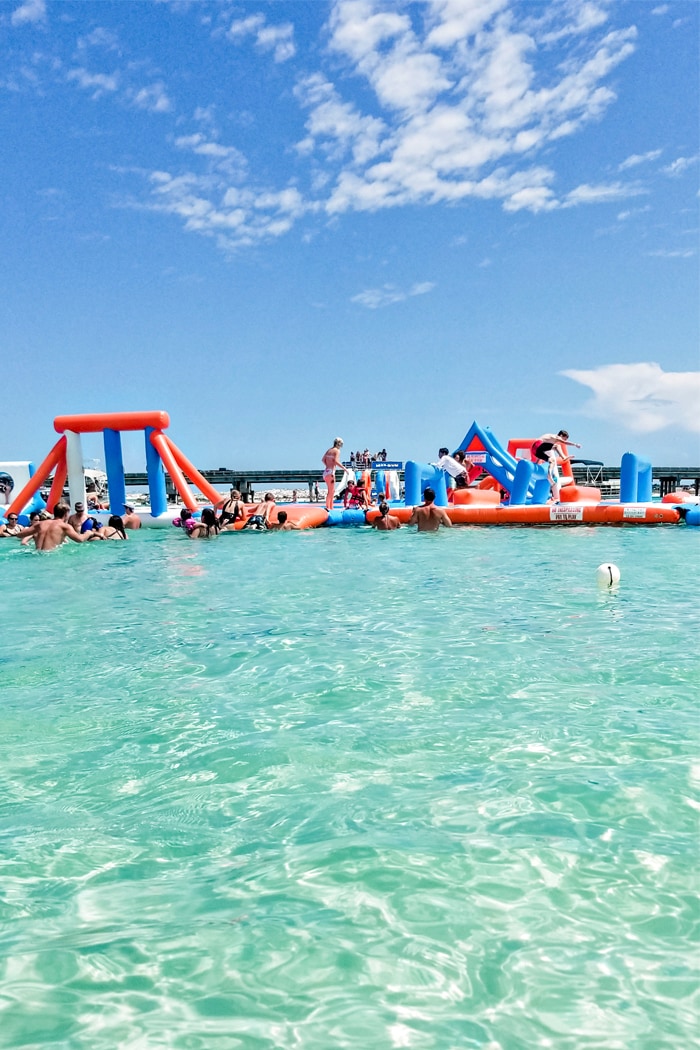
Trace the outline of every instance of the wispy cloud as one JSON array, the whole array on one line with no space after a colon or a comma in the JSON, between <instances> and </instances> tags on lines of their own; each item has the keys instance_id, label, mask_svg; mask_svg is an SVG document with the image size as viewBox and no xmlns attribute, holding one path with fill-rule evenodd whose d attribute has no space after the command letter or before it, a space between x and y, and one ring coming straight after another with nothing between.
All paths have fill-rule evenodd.
<instances>
[{"instance_id":1,"label":"wispy cloud","mask_svg":"<svg viewBox=\"0 0 700 1050\"><path fill-rule=\"evenodd\" d=\"M17 26L37 23L45 21L46 17L46 5L45 0L24 0L26 1L13 11L11 18L12 25Z\"/></svg>"},{"instance_id":2,"label":"wispy cloud","mask_svg":"<svg viewBox=\"0 0 700 1050\"><path fill-rule=\"evenodd\" d=\"M680 176L693 166L698 163L698 155L688 157L680 157L678 158L662 169L665 174L672 177L676 177Z\"/></svg>"},{"instance_id":3,"label":"wispy cloud","mask_svg":"<svg viewBox=\"0 0 700 1050\"><path fill-rule=\"evenodd\" d=\"M434 282L420 282L413 284L410 288L403 290L392 284L388 283L378 288L367 289L352 297L351 301L370 309L375 309L404 301L410 297L427 294L435 288Z\"/></svg>"},{"instance_id":4,"label":"wispy cloud","mask_svg":"<svg viewBox=\"0 0 700 1050\"><path fill-rule=\"evenodd\" d=\"M163 83L159 81L139 89L130 89L127 94L132 104L138 108L146 110L153 113L166 113L170 111L172 107L172 103L168 96Z\"/></svg>"},{"instance_id":5,"label":"wispy cloud","mask_svg":"<svg viewBox=\"0 0 700 1050\"><path fill-rule=\"evenodd\" d=\"M108 74L96 73L91 73L83 67L79 67L67 71L66 80L75 82L83 89L92 93L92 97L96 99L107 93L114 93L119 88L119 77L117 73Z\"/></svg>"},{"instance_id":6,"label":"wispy cloud","mask_svg":"<svg viewBox=\"0 0 700 1050\"><path fill-rule=\"evenodd\" d=\"M575 206L581 204L603 203L612 202L641 195L648 191L636 185L627 185L620 183L593 186L584 184L569 192L565 199L565 206Z\"/></svg>"},{"instance_id":7,"label":"wispy cloud","mask_svg":"<svg viewBox=\"0 0 700 1050\"><path fill-rule=\"evenodd\" d=\"M640 165L646 163L656 160L661 155L662 151L658 149L641 154L633 154L626 158L618 167L618 171L621 172Z\"/></svg>"},{"instance_id":8,"label":"wispy cloud","mask_svg":"<svg viewBox=\"0 0 700 1050\"><path fill-rule=\"evenodd\" d=\"M561 374L592 389L594 395L584 409L595 418L615 418L632 431L652 432L673 426L692 432L700 432L700 372L666 372L656 363L606 364L592 370L565 370Z\"/></svg>"},{"instance_id":9,"label":"wispy cloud","mask_svg":"<svg viewBox=\"0 0 700 1050\"><path fill-rule=\"evenodd\" d=\"M693 249L662 249L651 250L645 253L647 256L671 259L680 258L692 258L698 253Z\"/></svg>"},{"instance_id":10,"label":"wispy cloud","mask_svg":"<svg viewBox=\"0 0 700 1050\"><path fill-rule=\"evenodd\" d=\"M261 12L244 18L233 21L227 32L228 38L235 43L248 37L252 37L257 48L266 52L271 51L275 62L281 63L293 57L297 51L293 40L294 28L291 23L285 23L272 25L267 23L265 16Z\"/></svg>"}]
</instances>

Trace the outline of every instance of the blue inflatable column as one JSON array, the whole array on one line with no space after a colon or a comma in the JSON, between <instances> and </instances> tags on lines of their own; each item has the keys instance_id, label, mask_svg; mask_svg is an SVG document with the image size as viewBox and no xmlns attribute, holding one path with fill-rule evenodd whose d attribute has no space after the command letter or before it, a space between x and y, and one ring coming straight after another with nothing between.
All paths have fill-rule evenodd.
<instances>
[{"instance_id":1,"label":"blue inflatable column","mask_svg":"<svg viewBox=\"0 0 700 1050\"><path fill-rule=\"evenodd\" d=\"M649 460L639 458L635 454L627 452L622 456L620 472L620 503L643 502L650 502L652 498L652 468Z\"/></svg>"},{"instance_id":2,"label":"blue inflatable column","mask_svg":"<svg viewBox=\"0 0 700 1050\"><path fill-rule=\"evenodd\" d=\"M151 509L152 516L157 517L167 512L167 497L165 481L165 473L163 464L158 453L151 443L150 436L154 431L154 427L145 427L145 439L146 461Z\"/></svg>"},{"instance_id":3,"label":"blue inflatable column","mask_svg":"<svg viewBox=\"0 0 700 1050\"><path fill-rule=\"evenodd\" d=\"M653 482L651 461L639 458L638 463L637 498L638 502L651 502L652 498L652 488Z\"/></svg>"},{"instance_id":4,"label":"blue inflatable column","mask_svg":"<svg viewBox=\"0 0 700 1050\"><path fill-rule=\"evenodd\" d=\"M126 492L120 431L105 428L103 435L110 508L111 513L117 515L123 515L126 499Z\"/></svg>"},{"instance_id":5,"label":"blue inflatable column","mask_svg":"<svg viewBox=\"0 0 700 1050\"><path fill-rule=\"evenodd\" d=\"M422 473L420 465L414 461L406 461L404 481L405 489L405 506L417 506L421 501L421 479Z\"/></svg>"},{"instance_id":6,"label":"blue inflatable column","mask_svg":"<svg viewBox=\"0 0 700 1050\"><path fill-rule=\"evenodd\" d=\"M447 491L445 473L440 469L428 464L423 464L410 460L406 464L404 477L405 489L405 506L415 506L421 503L423 490L427 486L433 487L436 496L434 505L444 507L448 506Z\"/></svg>"},{"instance_id":7,"label":"blue inflatable column","mask_svg":"<svg viewBox=\"0 0 700 1050\"><path fill-rule=\"evenodd\" d=\"M509 501L509 505L524 505L527 501L528 493L533 473L534 467L530 461L521 458L518 462L514 475Z\"/></svg>"},{"instance_id":8,"label":"blue inflatable column","mask_svg":"<svg viewBox=\"0 0 700 1050\"><path fill-rule=\"evenodd\" d=\"M380 501L385 499L386 479L384 471L376 471L374 490L376 495Z\"/></svg>"},{"instance_id":9,"label":"blue inflatable column","mask_svg":"<svg viewBox=\"0 0 700 1050\"><path fill-rule=\"evenodd\" d=\"M549 480L547 476L537 476L536 473L533 479L532 505L545 505L551 496L551 488Z\"/></svg>"}]
</instances>

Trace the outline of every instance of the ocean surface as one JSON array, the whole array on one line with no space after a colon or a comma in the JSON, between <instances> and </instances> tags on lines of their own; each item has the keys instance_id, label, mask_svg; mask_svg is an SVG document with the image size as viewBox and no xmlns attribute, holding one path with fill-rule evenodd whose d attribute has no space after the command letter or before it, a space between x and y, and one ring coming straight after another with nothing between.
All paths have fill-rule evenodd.
<instances>
[{"instance_id":1,"label":"ocean surface","mask_svg":"<svg viewBox=\"0 0 700 1050\"><path fill-rule=\"evenodd\" d=\"M303 533L226 535L213 542L191 542L175 530L143 530L127 543L72 545L43 555L0 540L0 1047L100 1050L424 1050L583 1050L687 1050L698 1045L700 738L700 530L682 527L570 529L456 529L433 535L334 529ZM596 567L609 559L621 568L622 582L613 593L597 589Z\"/></svg>"}]
</instances>

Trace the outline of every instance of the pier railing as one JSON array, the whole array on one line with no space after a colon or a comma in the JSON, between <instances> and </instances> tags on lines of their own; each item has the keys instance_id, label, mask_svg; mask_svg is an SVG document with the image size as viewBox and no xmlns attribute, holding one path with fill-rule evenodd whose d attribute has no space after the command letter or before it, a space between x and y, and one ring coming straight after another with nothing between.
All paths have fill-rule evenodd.
<instances>
[{"instance_id":1,"label":"pier railing","mask_svg":"<svg viewBox=\"0 0 700 1050\"><path fill-rule=\"evenodd\" d=\"M240 490L245 499L254 499L255 491L278 487L307 489L312 501L315 494L315 484L319 485L321 493L325 495L325 488L322 483L322 471L316 468L312 469L239 470L234 468L221 467L216 469L201 470L201 474L220 492L226 493L231 486ZM608 495L619 485L620 466L610 467L597 463L572 463L574 479L577 484L601 487L604 495ZM683 485L690 487L696 495L700 494L700 467L653 467L654 482L661 496ZM125 480L127 487L147 487L147 475L143 473L126 473ZM403 483L403 470L399 470L399 478Z\"/></svg>"}]
</instances>

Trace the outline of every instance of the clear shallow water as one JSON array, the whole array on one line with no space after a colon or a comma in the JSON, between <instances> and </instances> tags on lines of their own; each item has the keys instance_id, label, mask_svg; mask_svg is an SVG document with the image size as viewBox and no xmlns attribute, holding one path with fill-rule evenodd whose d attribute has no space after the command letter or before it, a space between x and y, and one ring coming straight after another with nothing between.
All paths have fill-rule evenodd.
<instances>
[{"instance_id":1,"label":"clear shallow water","mask_svg":"<svg viewBox=\"0 0 700 1050\"><path fill-rule=\"evenodd\" d=\"M349 530L224 537L213 543L191 543L172 532L142 531L128 543L67 547L47 556L2 543L0 838L0 1046L90 1050L261 1050L269 1048L429 1048L669 1050L697 1046L699 729L699 533L686 528L574 530L455 530L434 536ZM607 559L620 565L623 583L615 594L598 592L594 569Z\"/></svg>"}]
</instances>

